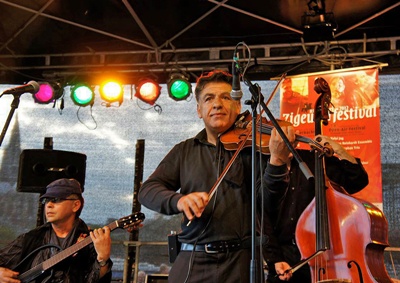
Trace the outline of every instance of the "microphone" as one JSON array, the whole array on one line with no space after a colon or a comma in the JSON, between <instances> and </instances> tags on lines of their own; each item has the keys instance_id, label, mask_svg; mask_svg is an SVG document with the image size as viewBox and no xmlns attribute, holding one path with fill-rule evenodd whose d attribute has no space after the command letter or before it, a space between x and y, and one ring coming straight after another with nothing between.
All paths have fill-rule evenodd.
<instances>
[{"instance_id":1,"label":"microphone","mask_svg":"<svg viewBox=\"0 0 400 283\"><path fill-rule=\"evenodd\" d=\"M232 88L231 95L232 99L236 100L240 100L242 98L243 94L240 84L240 76L238 68L237 69L236 65L234 60L232 63L232 73L233 77L232 82Z\"/></svg>"},{"instance_id":2,"label":"microphone","mask_svg":"<svg viewBox=\"0 0 400 283\"><path fill-rule=\"evenodd\" d=\"M38 83L35 81L31 81L27 83L27 84L13 88L10 88L4 91L2 94L17 94L30 93L35 94L39 91L40 87Z\"/></svg>"}]
</instances>

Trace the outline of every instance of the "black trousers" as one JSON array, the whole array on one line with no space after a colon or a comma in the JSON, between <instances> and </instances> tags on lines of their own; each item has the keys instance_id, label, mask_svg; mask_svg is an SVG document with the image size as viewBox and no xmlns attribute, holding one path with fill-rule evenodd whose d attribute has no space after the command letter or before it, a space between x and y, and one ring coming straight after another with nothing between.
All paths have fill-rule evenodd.
<instances>
[{"instance_id":1,"label":"black trousers","mask_svg":"<svg viewBox=\"0 0 400 283\"><path fill-rule=\"evenodd\" d=\"M250 283L251 249L242 249L234 252L211 254L201 252L181 251L179 254L170 271L168 279L168 283L225 283ZM264 279L261 260L256 260L259 268L256 272L256 283L264 282Z\"/></svg>"}]
</instances>

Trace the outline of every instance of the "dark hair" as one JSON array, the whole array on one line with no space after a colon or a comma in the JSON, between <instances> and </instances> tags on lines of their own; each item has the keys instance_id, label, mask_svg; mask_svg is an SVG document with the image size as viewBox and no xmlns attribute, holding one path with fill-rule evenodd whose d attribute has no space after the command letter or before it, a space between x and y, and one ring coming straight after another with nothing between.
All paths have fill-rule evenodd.
<instances>
[{"instance_id":1,"label":"dark hair","mask_svg":"<svg viewBox=\"0 0 400 283\"><path fill-rule=\"evenodd\" d=\"M81 205L80 209L76 212L75 217L76 218L78 218L80 215L83 209L84 205L84 200L81 194L72 194L69 196L73 196L73 197L78 199L81 203Z\"/></svg>"},{"instance_id":2,"label":"dark hair","mask_svg":"<svg viewBox=\"0 0 400 283\"><path fill-rule=\"evenodd\" d=\"M207 84L213 82L224 82L230 84L232 84L232 75L225 71L219 70L215 70L208 73L204 74L203 74L198 78L196 83L195 92L196 101L199 101L200 92L204 89Z\"/></svg>"}]
</instances>

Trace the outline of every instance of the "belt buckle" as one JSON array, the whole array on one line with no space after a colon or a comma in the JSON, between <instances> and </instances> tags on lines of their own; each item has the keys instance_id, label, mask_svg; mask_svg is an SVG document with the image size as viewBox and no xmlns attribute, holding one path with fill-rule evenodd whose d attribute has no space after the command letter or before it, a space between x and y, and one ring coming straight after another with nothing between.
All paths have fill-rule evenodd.
<instances>
[{"instance_id":1,"label":"belt buckle","mask_svg":"<svg viewBox=\"0 0 400 283\"><path fill-rule=\"evenodd\" d=\"M209 254L215 254L219 252L216 250L209 250L208 245L208 244L203 245L205 246L205 252Z\"/></svg>"}]
</instances>

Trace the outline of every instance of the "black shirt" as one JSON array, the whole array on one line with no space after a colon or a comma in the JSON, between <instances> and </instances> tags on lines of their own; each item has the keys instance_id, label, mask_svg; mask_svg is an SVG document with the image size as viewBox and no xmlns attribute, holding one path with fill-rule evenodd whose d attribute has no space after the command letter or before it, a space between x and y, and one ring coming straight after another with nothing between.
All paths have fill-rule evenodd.
<instances>
[{"instance_id":1,"label":"black shirt","mask_svg":"<svg viewBox=\"0 0 400 283\"><path fill-rule=\"evenodd\" d=\"M208 143L205 129L195 137L184 141L174 146L151 175L143 184L139 192L139 201L148 208L167 215L178 214L177 203L182 196L194 192L209 192L216 182L218 177L232 157L235 151L227 151L220 143L216 146ZM181 242L192 243L199 237L198 244L203 244L215 241L224 240L243 239L251 236L251 207L252 164L251 149L242 150L223 179L216 192L200 218L194 219L190 225L186 225L188 221L185 216L182 222L179 238ZM265 169L268 157L263 155L262 160L263 167ZM260 170L256 170L257 174L256 180L259 188ZM259 162L259 154L257 154L257 166Z\"/></svg>"}]
</instances>

